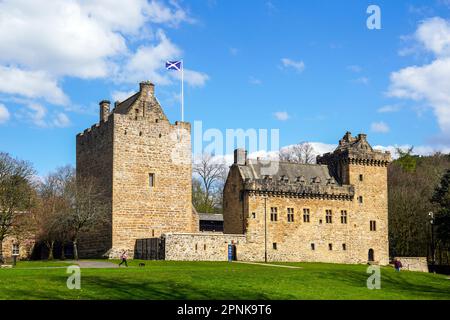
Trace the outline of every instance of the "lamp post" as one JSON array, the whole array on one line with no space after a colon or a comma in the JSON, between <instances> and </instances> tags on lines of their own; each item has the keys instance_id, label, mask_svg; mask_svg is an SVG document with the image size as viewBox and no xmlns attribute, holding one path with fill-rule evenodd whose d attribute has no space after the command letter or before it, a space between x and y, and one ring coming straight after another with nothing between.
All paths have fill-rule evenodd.
<instances>
[{"instance_id":1,"label":"lamp post","mask_svg":"<svg viewBox=\"0 0 450 320\"><path fill-rule=\"evenodd\" d=\"M430 218L431 234L431 253L432 259L431 263L433 267L433 271L434 273L435 257L435 250L434 231L434 214L433 212L429 212L428 214Z\"/></svg>"},{"instance_id":2,"label":"lamp post","mask_svg":"<svg viewBox=\"0 0 450 320\"><path fill-rule=\"evenodd\" d=\"M264 194L264 225L265 243L265 263L267 263L267 194Z\"/></svg>"}]
</instances>

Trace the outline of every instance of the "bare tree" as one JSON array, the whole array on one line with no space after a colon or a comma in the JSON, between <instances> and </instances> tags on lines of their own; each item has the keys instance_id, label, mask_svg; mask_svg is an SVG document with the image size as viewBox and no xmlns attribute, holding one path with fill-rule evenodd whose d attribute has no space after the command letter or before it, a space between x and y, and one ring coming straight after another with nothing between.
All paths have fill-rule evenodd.
<instances>
[{"instance_id":1,"label":"bare tree","mask_svg":"<svg viewBox=\"0 0 450 320\"><path fill-rule=\"evenodd\" d=\"M313 147L310 143L306 142L302 142L291 147L280 151L279 156L280 161L287 161L296 163L309 164L315 163L315 151Z\"/></svg>"},{"instance_id":2,"label":"bare tree","mask_svg":"<svg viewBox=\"0 0 450 320\"><path fill-rule=\"evenodd\" d=\"M196 198L200 197L199 206L198 211L214 212L216 207L220 206L221 198L221 187L223 190L223 183L226 170L226 165L222 162L217 160L210 154L205 153L194 163L193 172L198 175L201 183L200 186L194 182L193 186L197 188L192 191L196 192ZM203 194L199 192L201 190Z\"/></svg>"},{"instance_id":3,"label":"bare tree","mask_svg":"<svg viewBox=\"0 0 450 320\"><path fill-rule=\"evenodd\" d=\"M55 172L49 174L39 186L39 203L35 211L34 217L37 230L36 235L38 240L42 241L46 246L49 252L48 259L52 261L54 254L53 250L56 240L62 243L62 258L64 258L64 244L67 240L67 235L68 231L65 222L65 216L69 208L70 204L67 197L67 188L74 176L74 169L70 166L58 168Z\"/></svg>"},{"instance_id":4,"label":"bare tree","mask_svg":"<svg viewBox=\"0 0 450 320\"><path fill-rule=\"evenodd\" d=\"M73 176L67 184L66 192L66 196L69 202L68 212L66 214L65 223L70 234L70 238L73 245L74 253L74 258L78 261L78 243L81 233L93 231L96 227L110 223L108 216L108 211L104 201L104 195L100 188L99 188L95 179L91 177L77 177Z\"/></svg>"},{"instance_id":5,"label":"bare tree","mask_svg":"<svg viewBox=\"0 0 450 320\"><path fill-rule=\"evenodd\" d=\"M34 174L34 171L30 163L21 160L15 159L5 153L0 153L0 263L4 263L2 243L6 237L12 233L15 225L19 223L20 218L23 211L29 210L32 205L33 194L33 190L31 181Z\"/></svg>"}]
</instances>

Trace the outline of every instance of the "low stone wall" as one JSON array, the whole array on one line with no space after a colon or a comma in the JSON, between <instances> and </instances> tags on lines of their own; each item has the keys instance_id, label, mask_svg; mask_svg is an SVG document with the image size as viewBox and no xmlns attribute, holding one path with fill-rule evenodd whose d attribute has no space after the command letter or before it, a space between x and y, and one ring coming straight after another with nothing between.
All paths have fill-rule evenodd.
<instances>
[{"instance_id":1,"label":"low stone wall","mask_svg":"<svg viewBox=\"0 0 450 320\"><path fill-rule=\"evenodd\" d=\"M237 257L239 261L239 248L246 243L246 237L243 235L235 235L215 233L203 233L190 234L188 233L171 233L163 235L165 239L165 260L180 261L228 261L228 245L233 242L236 246L237 250Z\"/></svg>"},{"instance_id":2,"label":"low stone wall","mask_svg":"<svg viewBox=\"0 0 450 320\"><path fill-rule=\"evenodd\" d=\"M429 272L428 266L427 259L426 257L397 257L394 259L399 259L402 264L404 270L414 271L423 272Z\"/></svg>"}]
</instances>

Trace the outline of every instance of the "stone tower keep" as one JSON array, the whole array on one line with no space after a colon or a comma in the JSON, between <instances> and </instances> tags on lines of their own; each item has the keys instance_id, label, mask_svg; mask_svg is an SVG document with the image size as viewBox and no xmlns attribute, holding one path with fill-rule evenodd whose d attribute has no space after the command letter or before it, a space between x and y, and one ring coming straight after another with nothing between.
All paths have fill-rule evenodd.
<instances>
[{"instance_id":1,"label":"stone tower keep","mask_svg":"<svg viewBox=\"0 0 450 320\"><path fill-rule=\"evenodd\" d=\"M365 134L359 134L355 137L352 137L351 133L347 132L339 142L337 149L333 153L329 153L317 158L317 163L328 165L332 175L337 179L339 183L353 186L355 195L352 203L353 211L360 215L364 223L354 224L354 228L361 244L359 255L367 254L367 248L375 248L378 250L372 252L374 255L374 260L381 260L383 264L387 264L389 255L388 232L388 200L387 167L391 160L390 152L385 152L374 150L368 142ZM369 232L372 228L374 232ZM375 223L372 227L371 223Z\"/></svg>"},{"instance_id":2,"label":"stone tower keep","mask_svg":"<svg viewBox=\"0 0 450 320\"><path fill-rule=\"evenodd\" d=\"M80 255L85 257L98 256L110 251L110 257L115 257L122 249L133 253L136 239L159 237L166 232L198 232L198 218L193 212L191 201L191 182L192 176L191 155L190 124L183 122L170 123L156 97L153 83L143 81L138 92L124 101L115 103L114 109L110 112L110 104L107 100L100 103L100 121L76 137L77 175L95 177L105 199L110 215L110 225L97 228L95 232L84 235L84 239L80 243Z\"/></svg>"}]
</instances>

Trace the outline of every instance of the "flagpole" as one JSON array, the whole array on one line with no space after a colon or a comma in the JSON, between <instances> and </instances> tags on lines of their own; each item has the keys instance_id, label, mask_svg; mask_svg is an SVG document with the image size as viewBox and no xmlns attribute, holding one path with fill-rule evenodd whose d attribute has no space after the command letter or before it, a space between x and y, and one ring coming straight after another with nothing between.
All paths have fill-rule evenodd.
<instances>
[{"instance_id":1,"label":"flagpole","mask_svg":"<svg viewBox=\"0 0 450 320\"><path fill-rule=\"evenodd\" d=\"M181 61L181 121L184 122L184 62L182 58Z\"/></svg>"}]
</instances>

